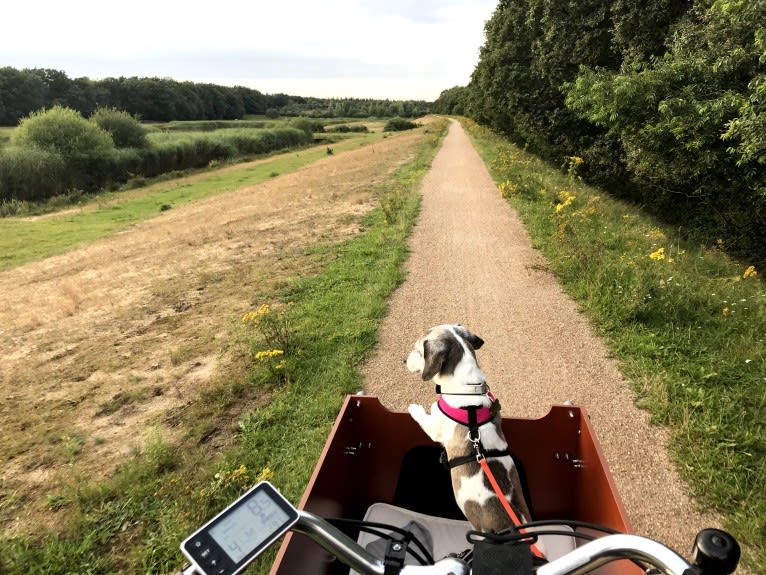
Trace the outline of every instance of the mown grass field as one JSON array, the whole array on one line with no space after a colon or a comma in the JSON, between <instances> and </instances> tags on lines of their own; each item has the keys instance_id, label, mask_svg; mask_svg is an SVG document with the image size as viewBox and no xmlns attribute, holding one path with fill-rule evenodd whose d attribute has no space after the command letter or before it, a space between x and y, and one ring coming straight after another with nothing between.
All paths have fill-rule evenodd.
<instances>
[{"instance_id":1,"label":"mown grass field","mask_svg":"<svg viewBox=\"0 0 766 575\"><path fill-rule=\"evenodd\" d=\"M535 244L546 256L564 289L577 301L619 361L621 372L630 380L642 407L651 413L654 421L671 429L673 458L700 505L723 514L729 529L749 548L748 560L757 573L766 573L766 322L766 290L758 270L746 262L733 261L724 253L725 237L713 245L699 245L683 240L683 230L667 228L635 207L611 199L602 191L583 184L578 176L581 158L565 158L566 173L552 168L469 120L463 121L498 184L498 190L520 214Z\"/></svg>"},{"instance_id":2,"label":"mown grass field","mask_svg":"<svg viewBox=\"0 0 766 575\"><path fill-rule=\"evenodd\" d=\"M281 154L265 160L257 160L232 171L222 170L168 180L162 176L157 183L135 188L135 182L127 184L121 191L104 193L89 199L75 209L59 213L52 213L43 220L32 217L12 217L0 218L0 271L63 252L108 234L122 230L144 219L155 216L162 211L244 186L256 184L281 174L290 172L326 156L328 152L327 144L303 150ZM359 135L332 144L333 153L351 149L380 140L385 135L379 132ZM47 207L41 206L43 213Z\"/></svg>"},{"instance_id":3,"label":"mown grass field","mask_svg":"<svg viewBox=\"0 0 766 575\"><path fill-rule=\"evenodd\" d=\"M93 438L50 431L51 457L64 458L56 488L41 501L23 501L11 491L0 495L0 515L6 535L0 542L0 571L11 573L168 573L184 563L177 546L184 536L259 477L270 477L291 500L298 500L345 394L361 387L358 367L375 344L377 326L385 311L387 298L402 279L407 236L420 202L417 187L439 145L445 123L441 121L424 130L415 151L404 164L360 185L371 192L377 207L362 218L360 231L339 242L331 237L300 249L285 249L272 255L273 265L262 269L249 260L240 267L212 274L201 269L195 282L206 290L231 290L241 299L246 284L252 312L224 320L228 337L216 331L215 340L229 343L217 353L239 357L231 369L198 391L198 396L168 414L176 437L168 439L156 428L146 429L136 450L107 480L92 480L77 466L80 454L95 447ZM128 390L98 407L105 414L137 408L146 398L130 397ZM29 529L14 532L15 518L30 512L40 519ZM169 363L181 363L196 351L173 347ZM161 289L171 293L183 279L178 277ZM267 556L254 571L266 572L270 561ZM208 186L204 180L188 188ZM167 332L172 326L167 322L160 326ZM205 332L200 320L195 330Z\"/></svg>"}]
</instances>

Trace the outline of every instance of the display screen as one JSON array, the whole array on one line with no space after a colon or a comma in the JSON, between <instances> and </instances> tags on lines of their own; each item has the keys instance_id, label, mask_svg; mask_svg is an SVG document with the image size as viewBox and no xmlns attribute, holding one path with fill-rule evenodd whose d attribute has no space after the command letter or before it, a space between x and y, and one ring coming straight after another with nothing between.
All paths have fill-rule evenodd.
<instances>
[{"instance_id":1,"label":"display screen","mask_svg":"<svg viewBox=\"0 0 766 575\"><path fill-rule=\"evenodd\" d=\"M244 504L234 509L209 529L209 533L212 538L229 556L233 562L238 563L245 557L269 539L282 531L291 518L285 510L264 491L256 491Z\"/></svg>"}]
</instances>

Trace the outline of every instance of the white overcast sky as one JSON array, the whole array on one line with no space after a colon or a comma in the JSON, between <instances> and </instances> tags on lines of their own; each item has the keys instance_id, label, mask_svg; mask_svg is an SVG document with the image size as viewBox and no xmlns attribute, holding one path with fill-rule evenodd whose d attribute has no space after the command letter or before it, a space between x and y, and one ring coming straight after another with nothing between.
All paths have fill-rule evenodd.
<instances>
[{"instance_id":1,"label":"white overcast sky","mask_svg":"<svg viewBox=\"0 0 766 575\"><path fill-rule=\"evenodd\" d=\"M29 68L51 68L64 71L70 78L86 76L92 79L125 76L169 77L176 80L247 86L268 94L281 93L306 96L436 100L442 90L468 83L484 41L484 25L498 4L496 0L222 0L174 2L162 0L119 2L84 0L11 0L3 2L0 41L0 67Z\"/></svg>"}]
</instances>

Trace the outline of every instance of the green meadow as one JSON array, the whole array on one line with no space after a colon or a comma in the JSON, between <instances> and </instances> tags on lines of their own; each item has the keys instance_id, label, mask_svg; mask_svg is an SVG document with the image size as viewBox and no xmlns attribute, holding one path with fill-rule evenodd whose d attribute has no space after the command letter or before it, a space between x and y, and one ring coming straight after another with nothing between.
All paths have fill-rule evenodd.
<instances>
[{"instance_id":1,"label":"green meadow","mask_svg":"<svg viewBox=\"0 0 766 575\"><path fill-rule=\"evenodd\" d=\"M135 188L136 182L128 183L120 191L103 193L89 199L78 207L48 214L44 217L0 217L0 271L63 252L108 234L117 232L147 218L160 216L162 211L207 197L262 182L277 175L290 172L328 155L328 144L323 144L299 151L280 154L271 158L238 165L236 170L222 169L208 170L201 174L168 180L162 176L156 184L142 179L143 187ZM358 135L331 144L330 150L340 152L378 141L385 135L380 132Z\"/></svg>"}]
</instances>

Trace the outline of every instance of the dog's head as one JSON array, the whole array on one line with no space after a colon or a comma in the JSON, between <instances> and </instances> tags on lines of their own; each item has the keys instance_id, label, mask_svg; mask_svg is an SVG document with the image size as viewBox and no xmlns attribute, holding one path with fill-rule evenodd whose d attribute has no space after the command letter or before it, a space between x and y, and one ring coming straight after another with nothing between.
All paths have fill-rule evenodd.
<instances>
[{"instance_id":1,"label":"dog's head","mask_svg":"<svg viewBox=\"0 0 766 575\"><path fill-rule=\"evenodd\" d=\"M462 385L482 385L486 383L484 375L479 368L476 358L475 351L483 345L484 341L478 336L459 324L445 324L431 328L424 336L417 340L406 361L407 368L413 373L420 372L424 381L432 380L443 387L451 384Z\"/></svg>"}]
</instances>

